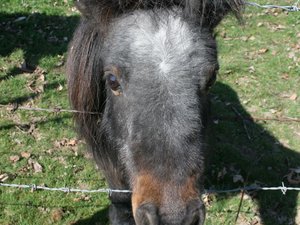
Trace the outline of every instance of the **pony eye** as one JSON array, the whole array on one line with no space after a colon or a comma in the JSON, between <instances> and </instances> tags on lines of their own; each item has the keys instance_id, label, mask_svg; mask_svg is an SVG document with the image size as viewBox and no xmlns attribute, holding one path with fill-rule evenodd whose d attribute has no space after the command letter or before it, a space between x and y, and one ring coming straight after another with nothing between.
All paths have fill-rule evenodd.
<instances>
[{"instance_id":1,"label":"pony eye","mask_svg":"<svg viewBox=\"0 0 300 225\"><path fill-rule=\"evenodd\" d=\"M109 86L112 91L114 95L119 96L123 93L122 92L120 84L118 80L117 74L116 76L113 72L109 71L110 72L106 72L105 75L107 81L107 85Z\"/></svg>"},{"instance_id":2,"label":"pony eye","mask_svg":"<svg viewBox=\"0 0 300 225\"><path fill-rule=\"evenodd\" d=\"M116 76L113 74L108 74L107 78L108 84L113 91L117 91L119 89L120 85L118 81Z\"/></svg>"}]
</instances>

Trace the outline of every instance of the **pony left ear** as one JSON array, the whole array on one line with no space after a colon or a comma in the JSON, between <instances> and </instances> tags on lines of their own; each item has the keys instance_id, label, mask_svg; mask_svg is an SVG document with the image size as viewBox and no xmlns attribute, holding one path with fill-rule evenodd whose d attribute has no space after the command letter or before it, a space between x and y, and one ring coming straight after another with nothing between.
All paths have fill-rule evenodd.
<instances>
[{"instance_id":1,"label":"pony left ear","mask_svg":"<svg viewBox=\"0 0 300 225\"><path fill-rule=\"evenodd\" d=\"M233 13L240 21L241 19L241 12L243 11L245 3L244 0L190 0L186 0L186 13L188 10L191 15L198 15L199 18L200 16L200 23L203 25L212 29L214 29L228 13Z\"/></svg>"}]
</instances>

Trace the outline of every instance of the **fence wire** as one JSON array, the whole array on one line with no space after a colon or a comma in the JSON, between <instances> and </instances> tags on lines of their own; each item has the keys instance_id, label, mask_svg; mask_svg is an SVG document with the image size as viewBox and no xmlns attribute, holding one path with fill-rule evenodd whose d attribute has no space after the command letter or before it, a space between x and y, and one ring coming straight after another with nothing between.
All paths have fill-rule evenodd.
<instances>
[{"instance_id":1,"label":"fence wire","mask_svg":"<svg viewBox=\"0 0 300 225\"><path fill-rule=\"evenodd\" d=\"M0 104L0 110L1 108L3 109L10 112L14 112L18 110L33 111L39 112L56 113L61 113L65 112L70 113L87 114L96 115L100 115L103 113L97 112L81 111L69 109L64 109L60 107L48 108L28 107L24 106L20 106L17 104L10 104L6 105ZM251 121L269 121L288 122L300 122L300 118L282 117L272 117L274 118L268 117L256 117L251 115L251 117L244 119ZM225 119L223 120L237 119L234 117L228 117L220 118L222 117L218 118L212 118L215 119Z\"/></svg>"},{"instance_id":2,"label":"fence wire","mask_svg":"<svg viewBox=\"0 0 300 225\"><path fill-rule=\"evenodd\" d=\"M18 110L36 111L42 111L52 113L59 113L64 112L73 113L86 114L90 114L99 115L102 113L96 112L81 111L69 109L62 109L61 107L47 108L28 107L24 106L20 106L17 104L12 104L6 105L0 104L0 108L3 108L7 110L8 111L14 112Z\"/></svg>"},{"instance_id":3,"label":"fence wire","mask_svg":"<svg viewBox=\"0 0 300 225\"><path fill-rule=\"evenodd\" d=\"M272 4L263 5L253 2L246 2L246 4L252 6L260 8L269 9L280 9L291 12L296 12L300 11L300 8L298 6L300 1L298 0L294 5L290 6L270 5Z\"/></svg>"},{"instance_id":4,"label":"fence wire","mask_svg":"<svg viewBox=\"0 0 300 225\"><path fill-rule=\"evenodd\" d=\"M79 189L67 187L55 188L40 186L33 184L29 185L25 184L16 184L0 183L0 187L7 187L21 189L30 189L33 191L39 190L52 191L58 191L68 193L74 192L75 193L106 193L110 195L112 194L110 193L130 193L133 191L129 190L123 190L115 189L103 188L91 190L87 189ZM277 187L263 187L255 185L239 188L224 190L220 190L206 189L204 190L204 194L216 194L229 193L251 191L280 191L285 195L287 191L300 191L300 187L286 187L282 181L282 185Z\"/></svg>"}]
</instances>

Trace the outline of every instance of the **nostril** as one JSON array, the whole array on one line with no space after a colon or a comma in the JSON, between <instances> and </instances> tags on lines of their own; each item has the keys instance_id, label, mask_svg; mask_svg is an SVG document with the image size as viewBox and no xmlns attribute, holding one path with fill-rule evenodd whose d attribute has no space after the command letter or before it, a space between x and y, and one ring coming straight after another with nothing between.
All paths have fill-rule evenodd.
<instances>
[{"instance_id":1,"label":"nostril","mask_svg":"<svg viewBox=\"0 0 300 225\"><path fill-rule=\"evenodd\" d=\"M158 215L158 211L157 207L154 204L148 203L144 204L143 204L137 208L135 215L135 221L137 225L158 225L159 223Z\"/></svg>"},{"instance_id":2,"label":"nostril","mask_svg":"<svg viewBox=\"0 0 300 225\"><path fill-rule=\"evenodd\" d=\"M187 208L186 216L183 224L186 225L203 225L205 220L205 208L201 200L196 200L189 202Z\"/></svg>"},{"instance_id":3,"label":"nostril","mask_svg":"<svg viewBox=\"0 0 300 225\"><path fill-rule=\"evenodd\" d=\"M190 225L199 225L200 224L199 221L200 223L199 217L200 216L196 216L193 221Z\"/></svg>"}]
</instances>

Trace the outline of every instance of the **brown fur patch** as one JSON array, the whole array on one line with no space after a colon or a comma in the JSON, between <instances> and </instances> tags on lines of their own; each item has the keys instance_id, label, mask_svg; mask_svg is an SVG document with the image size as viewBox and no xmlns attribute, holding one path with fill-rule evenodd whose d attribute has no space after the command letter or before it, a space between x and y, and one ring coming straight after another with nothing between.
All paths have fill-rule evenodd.
<instances>
[{"instance_id":1,"label":"brown fur patch","mask_svg":"<svg viewBox=\"0 0 300 225\"><path fill-rule=\"evenodd\" d=\"M132 197L132 208L135 215L136 210L141 204L150 202L153 203L158 206L160 205L161 196L161 192L164 185L165 184L159 181L152 175L146 173L146 174L139 175L136 179L134 185Z\"/></svg>"},{"instance_id":2,"label":"brown fur patch","mask_svg":"<svg viewBox=\"0 0 300 225\"><path fill-rule=\"evenodd\" d=\"M138 207L144 203L152 203L158 207L162 204L163 197L166 187L174 190L168 190L168 193L172 193L179 197L182 202L186 204L192 200L199 199L200 196L196 186L197 178L194 176L187 178L186 182L180 185L176 184L172 184L172 182L167 182L161 181L154 176L149 173L144 173L136 177L134 184L132 198L132 206L134 215Z\"/></svg>"},{"instance_id":3,"label":"brown fur patch","mask_svg":"<svg viewBox=\"0 0 300 225\"><path fill-rule=\"evenodd\" d=\"M198 190L196 186L197 180L198 179L194 176L192 176L188 178L186 182L182 187L181 185L180 191L180 195L183 201L184 202L186 203L192 200L199 199L200 197L199 191Z\"/></svg>"}]
</instances>

